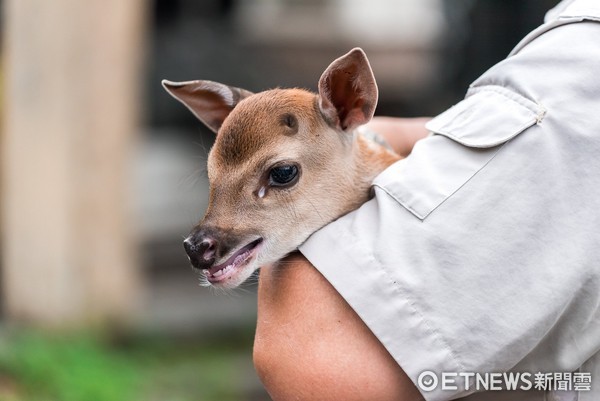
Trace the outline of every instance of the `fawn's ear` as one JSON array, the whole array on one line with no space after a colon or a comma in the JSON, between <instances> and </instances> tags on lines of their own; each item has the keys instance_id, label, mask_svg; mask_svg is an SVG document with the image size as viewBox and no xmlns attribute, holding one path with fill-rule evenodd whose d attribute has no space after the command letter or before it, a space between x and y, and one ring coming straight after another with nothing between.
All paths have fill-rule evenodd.
<instances>
[{"instance_id":1,"label":"fawn's ear","mask_svg":"<svg viewBox=\"0 0 600 401\"><path fill-rule=\"evenodd\" d=\"M354 48L348 53L332 62L322 75L318 84L320 98L319 103L320 109L328 123L345 131L350 130L368 122L374 114L378 97L378 91L374 76L366 56L362 49Z\"/></svg>"},{"instance_id":2,"label":"fawn's ear","mask_svg":"<svg viewBox=\"0 0 600 401\"><path fill-rule=\"evenodd\" d=\"M223 122L236 105L245 98L252 95L252 93L243 89L232 87L215 82L198 80L194 81L180 82L172 82L167 80L163 80L162 85L171 95L182 103L202 122L213 131L217 133Z\"/></svg>"}]
</instances>

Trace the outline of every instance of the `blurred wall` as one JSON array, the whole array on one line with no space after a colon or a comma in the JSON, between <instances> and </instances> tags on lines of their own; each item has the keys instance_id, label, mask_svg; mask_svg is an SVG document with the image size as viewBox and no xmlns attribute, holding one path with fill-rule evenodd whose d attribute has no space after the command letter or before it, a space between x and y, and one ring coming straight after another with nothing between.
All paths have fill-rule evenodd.
<instances>
[{"instance_id":1,"label":"blurred wall","mask_svg":"<svg viewBox=\"0 0 600 401\"><path fill-rule=\"evenodd\" d=\"M141 76L141 58L144 45L146 2L142 0L55 0L51 2L30 0L6 0L3 5L3 53L2 202L2 292L5 316L12 320L52 326L78 325L111 321L127 322L131 319L140 300L141 281L135 254L136 244L133 233L130 166L139 123Z\"/></svg>"}]
</instances>

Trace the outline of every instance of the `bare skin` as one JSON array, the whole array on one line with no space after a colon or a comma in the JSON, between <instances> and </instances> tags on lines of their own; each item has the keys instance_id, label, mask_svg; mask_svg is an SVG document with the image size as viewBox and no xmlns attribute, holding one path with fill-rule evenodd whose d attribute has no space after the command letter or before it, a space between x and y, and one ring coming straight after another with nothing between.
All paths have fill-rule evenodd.
<instances>
[{"instance_id":1,"label":"bare skin","mask_svg":"<svg viewBox=\"0 0 600 401\"><path fill-rule=\"evenodd\" d=\"M254 363L259 376L273 400L304 400L309 401L346 400L416 401L423 399L416 387L392 357L347 303L311 264L300 253L294 253L281 262L280 268L262 268L260 276L258 298L258 317L254 348ZM382 135L399 154L407 155L416 141L427 135L424 125L427 119L401 119L376 117L369 124L370 128Z\"/></svg>"},{"instance_id":2,"label":"bare skin","mask_svg":"<svg viewBox=\"0 0 600 401\"><path fill-rule=\"evenodd\" d=\"M431 119L427 117L413 118L405 118L383 117L377 117L373 118L366 126L366 127L382 136L399 156L405 157L409 155L415 143L419 140L427 136L428 132L425 128L425 123Z\"/></svg>"}]
</instances>

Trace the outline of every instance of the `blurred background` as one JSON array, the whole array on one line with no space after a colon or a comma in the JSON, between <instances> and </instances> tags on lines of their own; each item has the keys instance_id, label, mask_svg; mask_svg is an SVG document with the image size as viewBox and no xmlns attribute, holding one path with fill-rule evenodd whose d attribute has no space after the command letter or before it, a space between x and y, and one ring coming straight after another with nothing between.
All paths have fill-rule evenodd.
<instances>
[{"instance_id":1,"label":"blurred background","mask_svg":"<svg viewBox=\"0 0 600 401\"><path fill-rule=\"evenodd\" d=\"M433 116L460 100L471 81L508 54L512 47L543 20L543 16L558 0L202 0L1 0L1 46L0 217L0 400L118 401L269 400L252 369L251 350L256 313L255 284L223 295L202 287L189 266L180 242L202 215L207 201L206 155L215 137L161 89L160 80L210 79L255 91L281 86L315 89L319 76L331 61L356 46L362 46L370 59L381 92L377 114L399 116Z\"/></svg>"}]
</instances>

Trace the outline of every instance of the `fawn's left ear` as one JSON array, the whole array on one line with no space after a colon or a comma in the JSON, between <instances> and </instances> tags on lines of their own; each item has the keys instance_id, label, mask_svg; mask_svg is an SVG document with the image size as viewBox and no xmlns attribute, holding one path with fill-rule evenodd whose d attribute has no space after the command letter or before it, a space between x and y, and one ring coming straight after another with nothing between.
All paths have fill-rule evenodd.
<instances>
[{"instance_id":1,"label":"fawn's left ear","mask_svg":"<svg viewBox=\"0 0 600 401\"><path fill-rule=\"evenodd\" d=\"M377 103L378 91L374 76L366 56L362 49L354 48L348 53L332 62L322 75L318 84L320 98L319 103L320 108L327 122L337 128L347 131L366 123L373 117Z\"/></svg>"},{"instance_id":2,"label":"fawn's left ear","mask_svg":"<svg viewBox=\"0 0 600 401\"><path fill-rule=\"evenodd\" d=\"M253 94L249 91L215 82L201 80L182 82L172 82L167 80L163 80L162 85L171 95L182 103L201 121L216 134L223 123L223 122L238 103L245 98Z\"/></svg>"}]
</instances>

